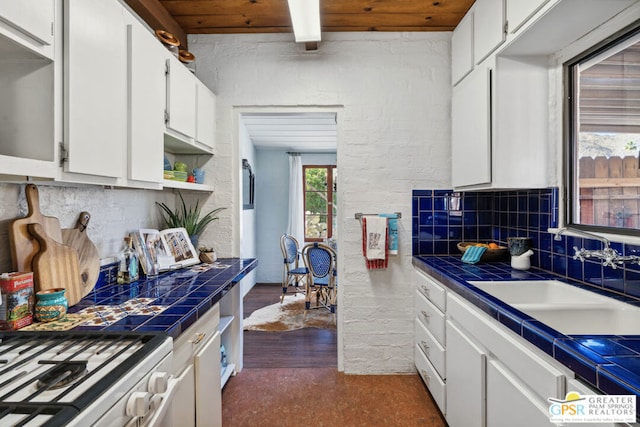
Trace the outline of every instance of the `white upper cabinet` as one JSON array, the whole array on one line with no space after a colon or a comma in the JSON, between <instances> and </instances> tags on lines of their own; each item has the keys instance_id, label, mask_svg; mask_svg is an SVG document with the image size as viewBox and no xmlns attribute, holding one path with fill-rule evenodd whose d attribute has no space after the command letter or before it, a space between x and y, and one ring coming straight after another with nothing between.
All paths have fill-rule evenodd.
<instances>
[{"instance_id":1,"label":"white upper cabinet","mask_svg":"<svg viewBox=\"0 0 640 427\"><path fill-rule=\"evenodd\" d=\"M197 142L203 144L212 149L213 149L215 140L215 103L216 99L214 94L201 82L197 80L197 121L196 138Z\"/></svg>"},{"instance_id":2,"label":"white upper cabinet","mask_svg":"<svg viewBox=\"0 0 640 427\"><path fill-rule=\"evenodd\" d=\"M172 130L186 137L195 137L196 133L196 89L195 78L189 70L176 58L172 56L167 60L168 73L167 86L167 127Z\"/></svg>"},{"instance_id":3,"label":"white upper cabinet","mask_svg":"<svg viewBox=\"0 0 640 427\"><path fill-rule=\"evenodd\" d=\"M472 9L463 18L453 32L451 41L452 51L452 84L456 84L469 73L473 69L474 61L473 37L474 29L474 17Z\"/></svg>"},{"instance_id":4,"label":"white upper cabinet","mask_svg":"<svg viewBox=\"0 0 640 427\"><path fill-rule=\"evenodd\" d=\"M508 24L508 33L514 33L518 31L526 21L550 0L507 0L506 11L506 16Z\"/></svg>"},{"instance_id":5,"label":"white upper cabinet","mask_svg":"<svg viewBox=\"0 0 640 427\"><path fill-rule=\"evenodd\" d=\"M473 46L474 50L474 59L476 64L480 64L483 60L505 41L505 0L476 0L474 7Z\"/></svg>"},{"instance_id":6,"label":"white upper cabinet","mask_svg":"<svg viewBox=\"0 0 640 427\"><path fill-rule=\"evenodd\" d=\"M129 108L128 169L127 178L131 180L160 183L163 181L163 154L165 95L165 62L170 54L146 28L132 17L128 27L129 93Z\"/></svg>"},{"instance_id":7,"label":"white upper cabinet","mask_svg":"<svg viewBox=\"0 0 640 427\"><path fill-rule=\"evenodd\" d=\"M53 58L55 7L55 0L0 0L0 34L5 37L15 41L49 58Z\"/></svg>"},{"instance_id":8,"label":"white upper cabinet","mask_svg":"<svg viewBox=\"0 0 640 427\"><path fill-rule=\"evenodd\" d=\"M65 5L65 119L65 143L68 153L68 160L65 164L65 172L69 172L113 178L122 178L125 172L127 132L127 31L124 19L124 10L120 2L95 0L66 0Z\"/></svg>"},{"instance_id":9,"label":"white upper cabinet","mask_svg":"<svg viewBox=\"0 0 640 427\"><path fill-rule=\"evenodd\" d=\"M487 184L491 183L491 84L492 70L484 64L477 68L453 89L452 106L452 182L455 188L474 185Z\"/></svg>"}]
</instances>

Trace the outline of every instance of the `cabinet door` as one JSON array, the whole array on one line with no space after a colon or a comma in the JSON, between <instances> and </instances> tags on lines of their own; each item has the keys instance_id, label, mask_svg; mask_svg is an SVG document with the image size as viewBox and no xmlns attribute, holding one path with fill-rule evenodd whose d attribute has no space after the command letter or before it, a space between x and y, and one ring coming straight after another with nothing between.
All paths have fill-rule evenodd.
<instances>
[{"instance_id":1,"label":"cabinet door","mask_svg":"<svg viewBox=\"0 0 640 427\"><path fill-rule=\"evenodd\" d=\"M504 0L476 0L474 7L474 19L473 36L474 58L476 65L481 62L500 45L504 42L505 38L504 25L505 27L505 9Z\"/></svg>"},{"instance_id":2,"label":"cabinet door","mask_svg":"<svg viewBox=\"0 0 640 427\"><path fill-rule=\"evenodd\" d=\"M548 404L532 393L506 370L498 361L489 360L487 364L486 381L486 407L487 426L496 427L512 427L516 416L518 421L516 425L524 427L535 427L549 425L549 419Z\"/></svg>"},{"instance_id":3,"label":"cabinet door","mask_svg":"<svg viewBox=\"0 0 640 427\"><path fill-rule=\"evenodd\" d=\"M211 148L214 148L215 132L215 95L201 82L197 80L197 119L196 140L201 143Z\"/></svg>"},{"instance_id":4,"label":"cabinet door","mask_svg":"<svg viewBox=\"0 0 640 427\"><path fill-rule=\"evenodd\" d=\"M195 376L195 391L196 425L199 427L207 426L216 427L220 427L222 424L221 414L222 410L220 381L220 373L221 369L220 358L220 333L216 332L196 353L194 358Z\"/></svg>"},{"instance_id":5,"label":"cabinet door","mask_svg":"<svg viewBox=\"0 0 640 427\"><path fill-rule=\"evenodd\" d=\"M54 39L53 29L54 15L54 0L0 0L0 20L5 22L24 34L43 45L53 45Z\"/></svg>"},{"instance_id":6,"label":"cabinet door","mask_svg":"<svg viewBox=\"0 0 640 427\"><path fill-rule=\"evenodd\" d=\"M127 31L123 18L123 7L117 2L94 0L66 0L65 15L65 48L66 66L65 73L66 107L65 128L69 157L66 171L85 174L119 178L124 176L125 150L127 135Z\"/></svg>"},{"instance_id":7,"label":"cabinet door","mask_svg":"<svg viewBox=\"0 0 640 427\"><path fill-rule=\"evenodd\" d=\"M473 32L474 18L472 10L467 13L454 30L451 41L452 55L452 84L456 84L470 72L473 68L474 61L473 54Z\"/></svg>"},{"instance_id":8,"label":"cabinet door","mask_svg":"<svg viewBox=\"0 0 640 427\"><path fill-rule=\"evenodd\" d=\"M446 369L447 376L446 381L447 421L450 427L494 426L491 424L485 424L485 380L486 356L483 350L466 337L464 333L450 321L446 321L447 332Z\"/></svg>"},{"instance_id":9,"label":"cabinet door","mask_svg":"<svg viewBox=\"0 0 640 427\"><path fill-rule=\"evenodd\" d=\"M184 427L195 427L195 407L194 403L195 399L194 365L190 363L181 373L179 377L179 384L174 396L171 411L172 425Z\"/></svg>"},{"instance_id":10,"label":"cabinet door","mask_svg":"<svg viewBox=\"0 0 640 427\"><path fill-rule=\"evenodd\" d=\"M519 30L522 25L543 6L550 0L507 0L506 15L510 33L514 33Z\"/></svg>"},{"instance_id":11,"label":"cabinet door","mask_svg":"<svg viewBox=\"0 0 640 427\"><path fill-rule=\"evenodd\" d=\"M484 65L477 68L453 89L452 108L452 184L456 187L491 183L491 69Z\"/></svg>"},{"instance_id":12,"label":"cabinet door","mask_svg":"<svg viewBox=\"0 0 640 427\"><path fill-rule=\"evenodd\" d=\"M171 129L187 137L195 137L196 133L196 79L187 68L183 65L174 57L168 58L167 101L167 105L168 117L167 126Z\"/></svg>"},{"instance_id":13,"label":"cabinet door","mask_svg":"<svg viewBox=\"0 0 640 427\"><path fill-rule=\"evenodd\" d=\"M168 56L167 50L138 22L132 21L129 27L129 123L128 158L128 179L160 183L163 179L163 151L165 84L165 62Z\"/></svg>"}]
</instances>

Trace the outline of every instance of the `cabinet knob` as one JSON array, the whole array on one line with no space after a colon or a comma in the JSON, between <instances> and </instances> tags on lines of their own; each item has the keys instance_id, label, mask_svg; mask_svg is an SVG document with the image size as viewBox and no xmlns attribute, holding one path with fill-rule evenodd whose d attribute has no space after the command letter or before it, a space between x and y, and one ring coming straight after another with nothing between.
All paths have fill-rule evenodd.
<instances>
[{"instance_id":1,"label":"cabinet knob","mask_svg":"<svg viewBox=\"0 0 640 427\"><path fill-rule=\"evenodd\" d=\"M422 375L426 382L429 382L430 378L427 372L428 371L422 370Z\"/></svg>"},{"instance_id":2,"label":"cabinet knob","mask_svg":"<svg viewBox=\"0 0 640 427\"><path fill-rule=\"evenodd\" d=\"M421 340L421 344L424 350L427 351L428 351L430 347L428 346L427 342L423 340L422 342Z\"/></svg>"},{"instance_id":3,"label":"cabinet knob","mask_svg":"<svg viewBox=\"0 0 640 427\"><path fill-rule=\"evenodd\" d=\"M424 285L421 286L424 294L428 296L429 296L430 289Z\"/></svg>"},{"instance_id":4,"label":"cabinet knob","mask_svg":"<svg viewBox=\"0 0 640 427\"><path fill-rule=\"evenodd\" d=\"M133 392L129 397L126 404L126 415L130 417L144 417L148 412L150 408L150 393L146 392Z\"/></svg>"},{"instance_id":5,"label":"cabinet knob","mask_svg":"<svg viewBox=\"0 0 640 427\"><path fill-rule=\"evenodd\" d=\"M422 310L421 313L422 314L424 318L428 320L430 317L429 313L425 312L427 311Z\"/></svg>"}]
</instances>

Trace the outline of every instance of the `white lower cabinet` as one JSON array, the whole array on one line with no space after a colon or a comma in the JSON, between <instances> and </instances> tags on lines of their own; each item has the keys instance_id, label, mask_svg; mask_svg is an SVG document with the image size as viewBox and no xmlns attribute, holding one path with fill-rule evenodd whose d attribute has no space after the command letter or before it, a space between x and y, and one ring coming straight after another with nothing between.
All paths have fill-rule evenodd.
<instances>
[{"instance_id":1,"label":"white lower cabinet","mask_svg":"<svg viewBox=\"0 0 640 427\"><path fill-rule=\"evenodd\" d=\"M220 333L216 332L203 346L195 355L194 360L196 425L216 427L221 426L222 422L221 417L221 411L211 411L211 408L221 408L220 377Z\"/></svg>"},{"instance_id":2,"label":"white lower cabinet","mask_svg":"<svg viewBox=\"0 0 640 427\"><path fill-rule=\"evenodd\" d=\"M416 289L415 304L415 363L417 371L425 383L441 412L445 414L447 409L446 400L446 374L447 370L445 356L447 343L445 331L445 321L446 293L442 285L418 270L414 270L413 282Z\"/></svg>"},{"instance_id":3,"label":"white lower cabinet","mask_svg":"<svg viewBox=\"0 0 640 427\"><path fill-rule=\"evenodd\" d=\"M450 321L446 322L447 343L446 363L447 367L447 409L446 418L450 427L480 427L485 426L485 379L486 355L483 349L474 343Z\"/></svg>"},{"instance_id":4,"label":"white lower cabinet","mask_svg":"<svg viewBox=\"0 0 640 427\"><path fill-rule=\"evenodd\" d=\"M180 388L176 394L172 406L173 425L184 427L195 426L221 426L220 358L220 335L217 329L220 319L219 305L217 304L206 313L177 338L174 343L173 366L173 376L181 378Z\"/></svg>"},{"instance_id":5,"label":"white lower cabinet","mask_svg":"<svg viewBox=\"0 0 640 427\"><path fill-rule=\"evenodd\" d=\"M548 402L530 391L520 380L512 375L506 367L496 360L489 360L486 367L486 425L493 427L512 427L516 418L519 426L543 426L549 424Z\"/></svg>"},{"instance_id":6,"label":"white lower cabinet","mask_svg":"<svg viewBox=\"0 0 640 427\"><path fill-rule=\"evenodd\" d=\"M446 355L447 377L447 421L451 427L483 426L490 427L510 426L537 427L549 423L547 398L564 399L566 392L566 381L574 376L573 372L469 303L457 296L447 293L447 351Z\"/></svg>"}]
</instances>

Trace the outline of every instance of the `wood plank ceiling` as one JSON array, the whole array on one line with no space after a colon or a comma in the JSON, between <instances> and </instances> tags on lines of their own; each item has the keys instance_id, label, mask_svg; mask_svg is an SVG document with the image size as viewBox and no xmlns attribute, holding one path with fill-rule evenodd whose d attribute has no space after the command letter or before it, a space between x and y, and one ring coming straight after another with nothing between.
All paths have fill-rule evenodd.
<instances>
[{"instance_id":1,"label":"wood plank ceiling","mask_svg":"<svg viewBox=\"0 0 640 427\"><path fill-rule=\"evenodd\" d=\"M475 0L320 0L322 32L365 31L452 31ZM161 0L159 1L188 34L284 33L292 31L288 10L287 0Z\"/></svg>"}]
</instances>

